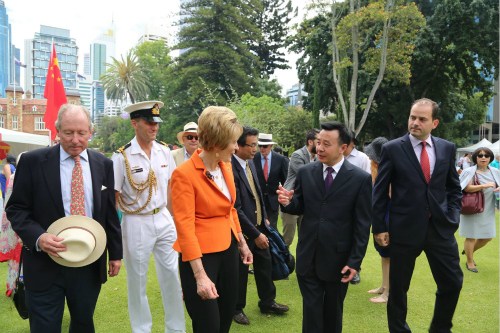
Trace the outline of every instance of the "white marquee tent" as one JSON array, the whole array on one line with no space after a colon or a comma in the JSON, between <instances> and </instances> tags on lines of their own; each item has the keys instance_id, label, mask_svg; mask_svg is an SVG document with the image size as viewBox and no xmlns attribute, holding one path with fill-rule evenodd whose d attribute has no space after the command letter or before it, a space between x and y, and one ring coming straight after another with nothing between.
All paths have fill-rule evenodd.
<instances>
[{"instance_id":1,"label":"white marquee tent","mask_svg":"<svg viewBox=\"0 0 500 333\"><path fill-rule=\"evenodd\" d=\"M489 146L488 148L490 148L492 150L495 155L499 155L500 153L500 140L497 141Z\"/></svg>"},{"instance_id":2,"label":"white marquee tent","mask_svg":"<svg viewBox=\"0 0 500 333\"><path fill-rule=\"evenodd\" d=\"M475 144L467 147L459 148L458 147L457 152L466 153L466 152L473 153L477 148L486 147L491 148L489 147L493 144L490 141L484 138L482 140Z\"/></svg>"},{"instance_id":3,"label":"white marquee tent","mask_svg":"<svg viewBox=\"0 0 500 333\"><path fill-rule=\"evenodd\" d=\"M32 134L28 133L0 128L0 140L9 144L11 148L9 154L17 157L18 154L22 152L49 146L50 144L49 136Z\"/></svg>"}]
</instances>

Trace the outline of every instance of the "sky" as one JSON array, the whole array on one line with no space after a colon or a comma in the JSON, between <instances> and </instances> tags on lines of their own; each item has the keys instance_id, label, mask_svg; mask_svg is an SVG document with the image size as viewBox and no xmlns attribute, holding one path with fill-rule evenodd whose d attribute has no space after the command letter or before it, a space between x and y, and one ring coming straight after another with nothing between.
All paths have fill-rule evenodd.
<instances>
[{"instance_id":1,"label":"sky","mask_svg":"<svg viewBox=\"0 0 500 333\"><path fill-rule=\"evenodd\" d=\"M136 44L140 36L146 32L158 29L165 31L172 36L175 32L175 28L171 27L169 22L174 23L177 19L176 14L179 8L178 0L141 0L136 2L120 0L85 0L79 1L57 0L4 0L12 30L12 36L15 46L21 49L21 59L24 63L24 39L33 39L35 32L40 32L40 24L70 30L70 37L75 39L79 49L79 73L83 72L83 53L88 52L90 43L111 26L113 21L116 30L116 56L119 57ZM295 69L295 62L298 56L294 54L288 54L287 56L291 70L278 70L275 75L284 91L289 88L298 81ZM295 6L299 6L299 17L302 17L305 0L292 0Z\"/></svg>"}]
</instances>

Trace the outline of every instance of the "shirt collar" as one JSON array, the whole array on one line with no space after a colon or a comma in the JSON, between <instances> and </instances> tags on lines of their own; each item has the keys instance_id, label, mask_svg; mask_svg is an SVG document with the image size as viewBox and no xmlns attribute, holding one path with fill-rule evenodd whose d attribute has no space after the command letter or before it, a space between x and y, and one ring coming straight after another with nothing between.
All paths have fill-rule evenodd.
<instances>
[{"instance_id":1,"label":"shirt collar","mask_svg":"<svg viewBox=\"0 0 500 333\"><path fill-rule=\"evenodd\" d=\"M344 157L342 157L341 161L332 166L337 175L344 162ZM323 172L325 172L327 167L329 167L329 166L323 163Z\"/></svg>"},{"instance_id":2,"label":"shirt collar","mask_svg":"<svg viewBox=\"0 0 500 333\"><path fill-rule=\"evenodd\" d=\"M239 157L235 154L233 154L233 155L238 162L241 166L244 169L242 170L246 170L247 161L242 159L242 158Z\"/></svg>"},{"instance_id":3,"label":"shirt collar","mask_svg":"<svg viewBox=\"0 0 500 333\"><path fill-rule=\"evenodd\" d=\"M418 139L411 134L409 134L409 137L413 148L417 147L422 141ZM430 134L427 139L425 141L431 148L433 147L432 138L432 137Z\"/></svg>"},{"instance_id":4,"label":"shirt collar","mask_svg":"<svg viewBox=\"0 0 500 333\"><path fill-rule=\"evenodd\" d=\"M69 158L73 158L61 147L63 146L60 146L60 161L64 161ZM85 161L88 161L88 154L87 149L85 149L79 154L81 158Z\"/></svg>"}]
</instances>

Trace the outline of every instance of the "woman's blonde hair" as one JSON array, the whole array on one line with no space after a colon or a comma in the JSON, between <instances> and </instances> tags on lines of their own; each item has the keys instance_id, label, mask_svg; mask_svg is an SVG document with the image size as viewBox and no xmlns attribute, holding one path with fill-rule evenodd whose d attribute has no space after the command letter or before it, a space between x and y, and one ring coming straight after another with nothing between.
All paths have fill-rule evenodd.
<instances>
[{"instance_id":1,"label":"woman's blonde hair","mask_svg":"<svg viewBox=\"0 0 500 333\"><path fill-rule=\"evenodd\" d=\"M238 123L236 114L233 111L226 107L214 106L209 106L203 110L198 120L198 134L200 146L207 151L211 151L215 148L223 149L227 148L230 143L238 139L242 132L242 126Z\"/></svg>"}]
</instances>

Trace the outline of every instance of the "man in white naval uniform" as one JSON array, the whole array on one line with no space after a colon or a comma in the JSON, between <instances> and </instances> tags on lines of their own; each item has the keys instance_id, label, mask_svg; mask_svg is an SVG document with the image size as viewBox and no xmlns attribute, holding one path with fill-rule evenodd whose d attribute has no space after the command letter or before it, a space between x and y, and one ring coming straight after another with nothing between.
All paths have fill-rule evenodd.
<instances>
[{"instance_id":1,"label":"man in white naval uniform","mask_svg":"<svg viewBox=\"0 0 500 333\"><path fill-rule=\"evenodd\" d=\"M133 333L150 333L152 328L152 318L146 293L147 274L151 253L153 253L163 302L165 322L165 332L185 332L185 322L181 288L178 272L178 254L171 248L177 236L173 219L167 208L167 195L168 183L175 166L171 152L167 146L155 140L161 120L159 110L164 104L158 101L147 101L134 104L124 108L130 115L131 123L135 131L135 136L130 143L122 147L113 155L116 197L118 207L123 213L122 228L125 266L127 271L128 305L130 320Z\"/></svg>"}]
</instances>

